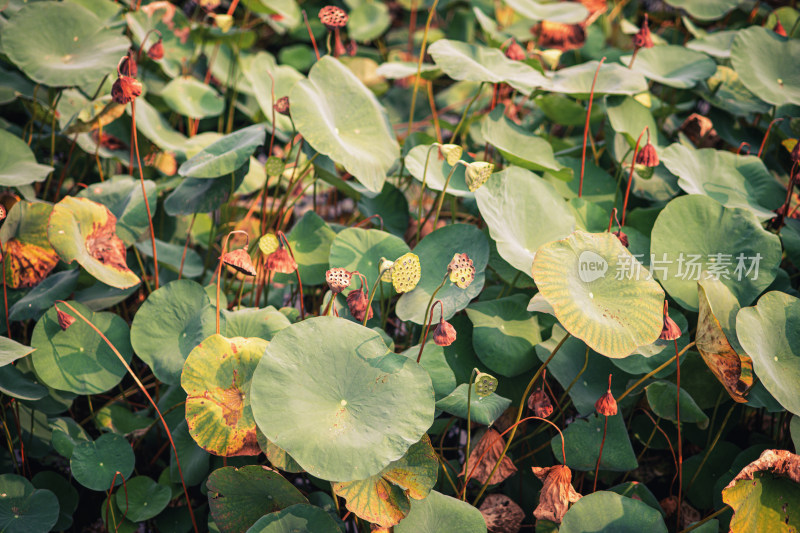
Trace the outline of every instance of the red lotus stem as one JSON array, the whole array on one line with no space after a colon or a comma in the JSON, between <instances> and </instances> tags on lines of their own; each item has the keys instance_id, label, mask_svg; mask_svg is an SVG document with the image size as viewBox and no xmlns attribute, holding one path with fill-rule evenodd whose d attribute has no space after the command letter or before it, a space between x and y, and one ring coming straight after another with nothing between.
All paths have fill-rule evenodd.
<instances>
[{"instance_id":1,"label":"red lotus stem","mask_svg":"<svg viewBox=\"0 0 800 533\"><path fill-rule=\"evenodd\" d=\"M11 339L12 337L10 329L8 300L7 291L6 268L6 257L7 247L3 248L0 242L0 252L2 255L2 266L3 270L2 274L3 288L3 294L5 319L7 331L8 338ZM20 444L22 444L22 439L20 439Z\"/></svg>"},{"instance_id":2,"label":"red lotus stem","mask_svg":"<svg viewBox=\"0 0 800 533\"><path fill-rule=\"evenodd\" d=\"M584 177L586 152L588 136L590 125L590 119L595 87L596 81L601 67L606 58L604 56L600 61L594 75L590 95L587 112L584 131L582 155L580 180L578 197L582 197L582 192Z\"/></svg>"},{"instance_id":3,"label":"red lotus stem","mask_svg":"<svg viewBox=\"0 0 800 533\"><path fill-rule=\"evenodd\" d=\"M146 191L139 152L138 141L138 133L136 129L135 112L135 100L131 100L132 133L133 141L137 163L137 167L139 175L142 192L145 204L151 238L154 266L155 289L158 290L159 286L159 277L157 253L153 222L152 221L152 216ZM147 275L144 271L142 275Z\"/></svg>"},{"instance_id":4,"label":"red lotus stem","mask_svg":"<svg viewBox=\"0 0 800 533\"><path fill-rule=\"evenodd\" d=\"M417 358L417 362L419 365L421 358L422 354L426 343L432 321L434 310L437 304L441 305L440 306L440 317L443 318L443 304L441 300L436 300L430 308L430 312L428 317L426 317L426 322L423 326L423 335L421 340L419 353Z\"/></svg>"},{"instance_id":5,"label":"red lotus stem","mask_svg":"<svg viewBox=\"0 0 800 533\"><path fill-rule=\"evenodd\" d=\"M677 523L680 529L681 520L680 522L681 515L682 487L682 440L680 414L680 395L681 385L680 362L680 358L676 356L676 365L677 375L676 380L677 384L676 399L677 438L678 456L677 462L678 466L678 492ZM678 354L677 338L673 340L676 354Z\"/></svg>"},{"instance_id":6,"label":"red lotus stem","mask_svg":"<svg viewBox=\"0 0 800 533\"><path fill-rule=\"evenodd\" d=\"M647 131L649 137L649 130L647 126L646 126L637 139L634 150L633 156L631 160L631 168L625 194L622 213L621 226L625 225L626 210L627 208L630 190L631 188L635 165L636 156L638 152L639 148L640 141L643 134Z\"/></svg>"},{"instance_id":7,"label":"red lotus stem","mask_svg":"<svg viewBox=\"0 0 800 533\"><path fill-rule=\"evenodd\" d=\"M758 152L757 157L761 158L764 149L773 124L783 120L783 118L776 118L770 122L763 138Z\"/></svg>"},{"instance_id":8,"label":"red lotus stem","mask_svg":"<svg viewBox=\"0 0 800 533\"><path fill-rule=\"evenodd\" d=\"M118 524L115 518L115 532L118 530L122 522L127 516L129 509L128 494L126 480L120 471L116 471L112 479L111 486L108 493L107 500L106 516L105 525L107 531L108 529L108 519L111 512L111 499L117 475L118 475L122 478L126 502L126 508Z\"/></svg>"},{"instance_id":9,"label":"red lotus stem","mask_svg":"<svg viewBox=\"0 0 800 533\"><path fill-rule=\"evenodd\" d=\"M312 43L315 54L318 61L320 60L320 56L315 38L311 29L308 19L307 14L305 10L302 11L305 24Z\"/></svg>"},{"instance_id":10,"label":"red lotus stem","mask_svg":"<svg viewBox=\"0 0 800 533\"><path fill-rule=\"evenodd\" d=\"M301 278L298 264L298 267L295 271L298 280L299 298L299 303L301 315L301 320L305 320L304 300L302 284ZM292 248L291 248L285 235L282 231L278 231L277 234L278 238L284 243L290 254L293 260L294 258L295 260Z\"/></svg>"},{"instance_id":11,"label":"red lotus stem","mask_svg":"<svg viewBox=\"0 0 800 533\"><path fill-rule=\"evenodd\" d=\"M235 230L228 233L223 241L223 242L218 264L216 295L216 334L220 335L220 289L223 260L222 259L226 252L226 248L229 243L230 236L236 233L240 233L246 236L246 241L245 247L249 246L249 235L244 230Z\"/></svg>"}]
</instances>

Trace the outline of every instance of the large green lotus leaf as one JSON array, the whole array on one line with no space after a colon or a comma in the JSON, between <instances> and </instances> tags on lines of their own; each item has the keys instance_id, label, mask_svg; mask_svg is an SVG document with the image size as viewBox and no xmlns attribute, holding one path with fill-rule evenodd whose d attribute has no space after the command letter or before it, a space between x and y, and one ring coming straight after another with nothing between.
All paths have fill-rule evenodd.
<instances>
[{"instance_id":1,"label":"large green lotus leaf","mask_svg":"<svg viewBox=\"0 0 800 533\"><path fill-rule=\"evenodd\" d=\"M178 156L186 156L187 146L189 139L170 125L169 121L142 97L136 99L136 117L137 131L144 136L154 144L163 150L175 152Z\"/></svg>"},{"instance_id":2,"label":"large green lotus leaf","mask_svg":"<svg viewBox=\"0 0 800 533\"><path fill-rule=\"evenodd\" d=\"M179 424L171 430L182 471L178 469L174 453L170 453L170 469L169 476L172 483L181 484L181 472L187 486L195 486L205 481L208 475L211 455L199 447L190 434L184 417ZM183 413L179 412L178 417Z\"/></svg>"},{"instance_id":3,"label":"large green lotus leaf","mask_svg":"<svg viewBox=\"0 0 800 533\"><path fill-rule=\"evenodd\" d=\"M511 164L519 166L529 170L548 172L552 175L566 181L572 178L573 170L561 164L554 158L552 146L544 139L530 133L513 123L505 117L505 107L497 107L482 123L482 134L486 141L494 146Z\"/></svg>"},{"instance_id":4,"label":"large green lotus leaf","mask_svg":"<svg viewBox=\"0 0 800 533\"><path fill-rule=\"evenodd\" d=\"M278 473L263 466L250 465L239 468L227 467L218 469L211 473L206 483L210 511L216 525L221 533L240 533L246 531L263 515L276 512L296 504L308 503L307 499L288 481Z\"/></svg>"},{"instance_id":5,"label":"large green lotus leaf","mask_svg":"<svg viewBox=\"0 0 800 533\"><path fill-rule=\"evenodd\" d=\"M415 289L402 295L397 304L396 313L403 320L411 321L417 324L424 324L426 319L425 315L427 304L431 296L446 276L448 265L456 253L466 253L471 260L476 271L474 279L466 289L459 288L448 279L435 297L442 301L445 321L467 306L482 290L485 280L485 270L489 256L489 248L485 234L473 225L453 224L442 227L426 236L414 249L421 262L421 278Z\"/></svg>"},{"instance_id":6,"label":"large green lotus leaf","mask_svg":"<svg viewBox=\"0 0 800 533\"><path fill-rule=\"evenodd\" d=\"M754 215L749 210L725 207L712 199L698 194L674 198L660 213L651 231L651 251L659 265L650 266L670 296L687 310L698 311L697 281L707 278L719 278L732 292L741 304L747 305L774 281L781 258L780 238L763 229Z\"/></svg>"},{"instance_id":7,"label":"large green lotus leaf","mask_svg":"<svg viewBox=\"0 0 800 533\"><path fill-rule=\"evenodd\" d=\"M51 86L80 86L98 82L104 75L111 74L121 57L127 52L129 41L118 32L110 29L90 11L73 2L36 2L25 6L14 14L4 28L1 40L3 51L24 73L37 82Z\"/></svg>"},{"instance_id":8,"label":"large green lotus leaf","mask_svg":"<svg viewBox=\"0 0 800 533\"><path fill-rule=\"evenodd\" d=\"M522 293L503 298L473 303L465 310L474 327L472 338L475 351L479 358L490 370L506 377L513 377L529 370L539 362L533 347L542 341L540 330L536 316L526 310L529 298Z\"/></svg>"},{"instance_id":9,"label":"large green lotus leaf","mask_svg":"<svg viewBox=\"0 0 800 533\"><path fill-rule=\"evenodd\" d=\"M59 519L59 501L54 493L46 489L36 489L33 484L24 477L8 473L0 475L0 486L3 494L0 498L0 531L7 533L46 533L50 531Z\"/></svg>"},{"instance_id":10,"label":"large green lotus leaf","mask_svg":"<svg viewBox=\"0 0 800 533\"><path fill-rule=\"evenodd\" d=\"M291 92L292 117L298 130L313 148L341 165L370 191L377 193L381 191L387 173L400 155L399 147L385 111L370 90L343 64L330 56L325 56L312 67L308 79L297 82Z\"/></svg>"},{"instance_id":11,"label":"large green lotus leaf","mask_svg":"<svg viewBox=\"0 0 800 533\"><path fill-rule=\"evenodd\" d=\"M255 54L240 54L239 63L243 73L254 89L254 95L267 121L271 123L273 119L273 100L272 95L273 89L271 75L274 80L274 96L275 100L289 95L294 84L303 78L302 74L290 66L284 65L279 66L271 55L261 50ZM275 112L275 119L276 127L281 130L291 132L292 126L290 118Z\"/></svg>"},{"instance_id":12,"label":"large green lotus leaf","mask_svg":"<svg viewBox=\"0 0 800 533\"><path fill-rule=\"evenodd\" d=\"M185 77L181 76L172 80L164 87L160 95L171 110L190 118L199 119L221 115L225 107L225 99L208 85L192 77Z\"/></svg>"},{"instance_id":13,"label":"large green lotus leaf","mask_svg":"<svg viewBox=\"0 0 800 533\"><path fill-rule=\"evenodd\" d=\"M632 95L647 91L648 85L646 80L642 74L615 63L604 63L600 69L595 86L595 96L603 94L619 94ZM590 94L594 77L598 67L598 61L590 61L578 65L561 69L555 72L547 89L553 92L571 94L577 97L586 97Z\"/></svg>"},{"instance_id":14,"label":"large green lotus leaf","mask_svg":"<svg viewBox=\"0 0 800 533\"><path fill-rule=\"evenodd\" d=\"M745 87L736 71L727 66L718 65L715 74L707 79L708 91L702 95L714 106L739 116L744 116L754 113L767 113L772 106L760 99Z\"/></svg>"},{"instance_id":15,"label":"large green lotus leaf","mask_svg":"<svg viewBox=\"0 0 800 533\"><path fill-rule=\"evenodd\" d=\"M33 352L34 348L26 346L6 337L0 337L0 367L4 366Z\"/></svg>"},{"instance_id":16,"label":"large green lotus leaf","mask_svg":"<svg viewBox=\"0 0 800 533\"><path fill-rule=\"evenodd\" d=\"M65 299L75 290L80 272L80 268L55 273L50 275L9 308L9 318L13 321L21 321L29 319L38 320L41 316L56 300Z\"/></svg>"},{"instance_id":17,"label":"large green lotus leaf","mask_svg":"<svg viewBox=\"0 0 800 533\"><path fill-rule=\"evenodd\" d=\"M584 341L593 350L608 357L621 358L630 355L638 346L650 344L657 339L663 326L663 308L664 292L640 263L620 242L612 233L593 234L578 230L565 239L547 244L538 250L532 267L533 277L541 293L554 309L556 316L567 331Z\"/></svg>"},{"instance_id":18,"label":"large green lotus leaf","mask_svg":"<svg viewBox=\"0 0 800 533\"><path fill-rule=\"evenodd\" d=\"M547 368L549 377L554 377L564 389L570 388L569 395L578 413L583 417L595 411L594 403L606 392L608 385L608 375L613 373L612 393L618 397L625 389L625 383L633 376L618 370L612 362L623 361L628 359L619 360L602 357L588 348L584 342L574 337L569 337L550 362ZM557 324L553 326L551 338L537 345L536 352L541 362L546 361L552 352L565 335L566 331Z\"/></svg>"},{"instance_id":19,"label":"large green lotus leaf","mask_svg":"<svg viewBox=\"0 0 800 533\"><path fill-rule=\"evenodd\" d=\"M105 433L94 441L81 441L75 445L70 460L70 468L73 476L81 485L96 491L107 491L112 485L112 480L117 485L121 485L124 479L128 479L134 469L135 457L130 444L123 436L115 433Z\"/></svg>"},{"instance_id":20,"label":"large green lotus leaf","mask_svg":"<svg viewBox=\"0 0 800 533\"><path fill-rule=\"evenodd\" d=\"M24 141L15 135L5 130L0 130L0 185L8 187L14 187L44 180L54 169L50 166L38 164L32 151Z\"/></svg>"},{"instance_id":21,"label":"large green lotus leaf","mask_svg":"<svg viewBox=\"0 0 800 533\"><path fill-rule=\"evenodd\" d=\"M353 272L357 271L364 274L371 289L378 277L380 259L384 258L393 261L411 250L401 238L377 229L346 228L337 234L330 245L329 264L331 268L344 268ZM383 286L383 294L387 297L391 296L394 290L391 283L381 282ZM360 288L360 283L355 280L350 284L352 288ZM381 296L378 290L376 298Z\"/></svg>"},{"instance_id":22,"label":"large green lotus leaf","mask_svg":"<svg viewBox=\"0 0 800 533\"><path fill-rule=\"evenodd\" d=\"M14 365L6 365L0 368L0 392L14 398L33 401L42 399L48 395L48 389L45 387L33 381L29 380L30 375L26 376Z\"/></svg>"},{"instance_id":23,"label":"large green lotus leaf","mask_svg":"<svg viewBox=\"0 0 800 533\"><path fill-rule=\"evenodd\" d=\"M291 325L289 319L282 313L271 306L259 309L253 308L243 308L233 311L221 309L225 324L221 324L221 332L228 337L254 337L269 340L279 331Z\"/></svg>"},{"instance_id":24,"label":"large green lotus leaf","mask_svg":"<svg viewBox=\"0 0 800 533\"><path fill-rule=\"evenodd\" d=\"M101 337L87 324L79 318L67 329L62 331L58 323L56 308L54 307L45 313L37 323L32 335L31 344L36 350L31 357L37 376L49 387L78 394L97 394L105 392L117 385L125 374L126 370L122 363ZM119 316L108 312L94 313L83 305L76 302L69 303L82 314L103 333L122 355L126 362L130 361L132 351L127 323ZM69 310L61 306L62 311L72 314Z\"/></svg>"},{"instance_id":25,"label":"large green lotus leaf","mask_svg":"<svg viewBox=\"0 0 800 533\"><path fill-rule=\"evenodd\" d=\"M726 59L730 57L731 49L734 40L739 30L724 30L710 33L696 35L696 37L685 44L687 48L708 54L715 57Z\"/></svg>"},{"instance_id":26,"label":"large green lotus leaf","mask_svg":"<svg viewBox=\"0 0 800 533\"><path fill-rule=\"evenodd\" d=\"M603 436L604 416L600 415L590 415L585 419L578 419L569 424L563 432L566 449L567 464L571 469L594 472ZM601 470L617 471L621 472L636 469L638 465L629 437L622 414L608 417L608 427L600 466ZM551 448L556 458L561 459L562 455L561 437L557 435L551 440Z\"/></svg>"},{"instance_id":27,"label":"large green lotus leaf","mask_svg":"<svg viewBox=\"0 0 800 533\"><path fill-rule=\"evenodd\" d=\"M436 408L452 415L457 416L466 420L468 412L468 399L469 401L469 417L471 421L482 425L491 426L511 404L511 400L494 393L484 397L478 396L475 385L473 383L471 396L468 394L469 388L468 383L462 383L448 396L436 402Z\"/></svg>"},{"instance_id":28,"label":"large green lotus leaf","mask_svg":"<svg viewBox=\"0 0 800 533\"><path fill-rule=\"evenodd\" d=\"M558 531L562 533L582 533L610 531L617 533L640 533L645 531L649 533L667 533L667 528L660 512L643 502L608 491L599 491L583 497L575 503L571 507L564 516Z\"/></svg>"},{"instance_id":29,"label":"large green lotus leaf","mask_svg":"<svg viewBox=\"0 0 800 533\"><path fill-rule=\"evenodd\" d=\"M348 36L359 42L366 42L371 41L381 36L389 27L392 21L390 16L388 7L383 2L365 2L356 6L349 12L348 29Z\"/></svg>"},{"instance_id":30,"label":"large green lotus leaf","mask_svg":"<svg viewBox=\"0 0 800 533\"><path fill-rule=\"evenodd\" d=\"M128 288L138 284L140 280L127 266L125 256L125 245L116 234L116 218L107 207L88 199L68 196L55 205L51 214L47 232L50 243L61 258L68 263L76 261L89 273L103 283L121 289Z\"/></svg>"},{"instance_id":31,"label":"large green lotus leaf","mask_svg":"<svg viewBox=\"0 0 800 533\"><path fill-rule=\"evenodd\" d=\"M431 149L429 158L427 153L432 145L420 144L412 148L406 156L405 161L407 170L419 183L425 178L426 189L441 191L448 176L453 167L447 163L446 159L439 152L437 148ZM453 173L447 188L447 193L453 196L470 198L474 196L473 192L469 191L465 178L465 167L459 164ZM472 158L465 151L460 159L466 162L473 162ZM425 165L426 157L428 161L427 174L425 170Z\"/></svg>"},{"instance_id":32,"label":"large green lotus leaf","mask_svg":"<svg viewBox=\"0 0 800 533\"><path fill-rule=\"evenodd\" d=\"M105 205L117 219L116 233L126 245L130 245L137 241L144 231L149 228L146 206L140 181L130 177L116 176L104 182L94 184L80 191L77 195ZM155 182L145 179L145 188L152 215L155 216L158 196Z\"/></svg>"},{"instance_id":33,"label":"large green lotus leaf","mask_svg":"<svg viewBox=\"0 0 800 533\"><path fill-rule=\"evenodd\" d=\"M203 178L186 178L180 184L165 200L164 207L167 214L171 216L184 215L213 211L222 205L230 195L234 191L241 185L249 170L249 158L247 163L234 172L230 174L211 179Z\"/></svg>"},{"instance_id":34,"label":"large green lotus leaf","mask_svg":"<svg viewBox=\"0 0 800 533\"><path fill-rule=\"evenodd\" d=\"M30 480L37 489L48 490L53 492L58 500L59 508L59 515L56 524L52 526L52 530L57 531L64 531L69 529L73 522L72 517L79 503L79 496L77 491L66 478L52 471L40 471ZM48 511L51 511L52 504L42 502L42 505L48 506ZM31 528L27 531L33 531Z\"/></svg>"},{"instance_id":35,"label":"large green lotus leaf","mask_svg":"<svg viewBox=\"0 0 800 533\"><path fill-rule=\"evenodd\" d=\"M487 529L485 521L480 511L471 505L449 496L444 495L436 491L432 491L428 497L422 500L412 500L410 514L394 528L395 533L441 533L448 531L463 533L486 533Z\"/></svg>"},{"instance_id":36,"label":"large green lotus leaf","mask_svg":"<svg viewBox=\"0 0 800 533\"><path fill-rule=\"evenodd\" d=\"M181 386L187 392L186 417L191 435L202 448L211 453L222 456L255 455L260 454L249 394L251 378L268 342L262 339L238 337L229 338L216 334L206 339L192 350L186 359L181 377Z\"/></svg>"},{"instance_id":37,"label":"large green lotus leaf","mask_svg":"<svg viewBox=\"0 0 800 533\"><path fill-rule=\"evenodd\" d=\"M508 59L501 50L484 46L446 39L440 39L432 44L429 48L429 53L437 65L449 76L455 80L496 83L507 83L524 94L529 94L538 87L548 87L550 83L546 76L532 67L522 62Z\"/></svg>"},{"instance_id":38,"label":"large green lotus leaf","mask_svg":"<svg viewBox=\"0 0 800 533\"><path fill-rule=\"evenodd\" d=\"M337 235L323 219L310 209L297 223L287 235L287 239L290 245L300 272L302 283L309 285L318 285L325 282L325 274L329 268L329 257L332 244ZM281 283L286 283L292 280L296 281L296 274L273 274L274 281ZM369 280L371 275L367 274Z\"/></svg>"},{"instance_id":39,"label":"large green lotus leaf","mask_svg":"<svg viewBox=\"0 0 800 533\"><path fill-rule=\"evenodd\" d=\"M329 513L317 506L306 504L295 504L280 511L266 515L257 520L245 533L341 533L339 527Z\"/></svg>"},{"instance_id":40,"label":"large green lotus leaf","mask_svg":"<svg viewBox=\"0 0 800 533\"><path fill-rule=\"evenodd\" d=\"M346 500L346 507L360 518L385 527L394 526L407 515L410 509L410 499L422 499L428 496L437 479L439 463L429 438L425 436L420 442L412 446L402 458L393 462L377 475L361 480L334 484L333 488L336 494Z\"/></svg>"},{"instance_id":41,"label":"large green lotus leaf","mask_svg":"<svg viewBox=\"0 0 800 533\"><path fill-rule=\"evenodd\" d=\"M529 171L513 166L495 174L475 194L479 210L489 228L490 235L497 245L497 250L501 257L517 269L528 276L537 250L543 245L552 241L566 237L575 229L575 218L563 198L552 185Z\"/></svg>"},{"instance_id":42,"label":"large green lotus leaf","mask_svg":"<svg viewBox=\"0 0 800 533\"><path fill-rule=\"evenodd\" d=\"M218 139L185 162L179 167L178 172L181 176L193 178L217 178L231 174L247 163L257 147L264 144L266 132L264 126L260 124L255 124L239 130Z\"/></svg>"},{"instance_id":43,"label":"large green lotus leaf","mask_svg":"<svg viewBox=\"0 0 800 533\"><path fill-rule=\"evenodd\" d=\"M664 419L668 420L677 421L677 386L669 381L659 380L650 384L645 388L647 400L654 414ZM682 388L680 395L680 412L681 422L686 423L697 423L702 427L708 426L708 417L697 405L692 397Z\"/></svg>"},{"instance_id":44,"label":"large green lotus leaf","mask_svg":"<svg viewBox=\"0 0 800 533\"><path fill-rule=\"evenodd\" d=\"M542 3L535 0L506 0L506 4L519 14L528 19L536 21L544 20L552 22L557 22L567 24L576 24L584 21L589 15L588 9L578 2Z\"/></svg>"},{"instance_id":45,"label":"large green lotus leaf","mask_svg":"<svg viewBox=\"0 0 800 533\"><path fill-rule=\"evenodd\" d=\"M787 294L773 291L761 297L756 306L741 309L736 318L736 329L739 341L752 360L755 372L769 392L788 410L796 415L800 415L800 299Z\"/></svg>"},{"instance_id":46,"label":"large green lotus leaf","mask_svg":"<svg viewBox=\"0 0 800 533\"><path fill-rule=\"evenodd\" d=\"M131 327L131 343L135 352L150 368L159 380L168 384L176 384L180 382L181 373L187 356L200 343L215 332L215 311L206 292L199 283L189 280L176 280L165 285L149 295L135 315Z\"/></svg>"},{"instance_id":47,"label":"large green lotus leaf","mask_svg":"<svg viewBox=\"0 0 800 533\"><path fill-rule=\"evenodd\" d=\"M731 50L731 63L743 84L754 94L763 100L774 105L793 104L800 105L800 73L786 58L797 57L800 52L800 41L780 36L771 30L757 26L753 26L738 32Z\"/></svg>"},{"instance_id":48,"label":"large green lotus leaf","mask_svg":"<svg viewBox=\"0 0 800 533\"><path fill-rule=\"evenodd\" d=\"M133 522L143 522L155 517L165 509L171 500L171 491L169 486L159 484L147 476L137 476L127 481L125 490L119 490L116 494L116 502L118 507L123 510L127 510L126 518Z\"/></svg>"},{"instance_id":49,"label":"large green lotus leaf","mask_svg":"<svg viewBox=\"0 0 800 533\"><path fill-rule=\"evenodd\" d=\"M457 384L455 374L448 363L444 353L444 347L439 346L432 342L427 342L424 347L422 355L420 359L420 364L428 373L431 378L437 401L447 396L455 389ZM416 361L419 354L419 345L414 345L402 353L406 356Z\"/></svg>"},{"instance_id":50,"label":"large green lotus leaf","mask_svg":"<svg viewBox=\"0 0 800 533\"><path fill-rule=\"evenodd\" d=\"M661 151L661 160L668 169L679 178L678 185L689 194L700 194L713 198L727 207L737 207L750 210L759 219L764 220L774 217L774 210L783 202L786 192L773 177L760 158L751 155L747 156L709 148L697 150L675 143Z\"/></svg>"},{"instance_id":51,"label":"large green lotus leaf","mask_svg":"<svg viewBox=\"0 0 800 533\"><path fill-rule=\"evenodd\" d=\"M640 49L633 66L633 70L641 73L649 79L671 87L682 89L691 88L699 82L707 79L716 72L716 63L704 53L689 49L683 46L673 45L664 45ZM630 56L624 56L620 59L626 65L630 63Z\"/></svg>"},{"instance_id":52,"label":"large green lotus leaf","mask_svg":"<svg viewBox=\"0 0 800 533\"><path fill-rule=\"evenodd\" d=\"M347 320L333 317L317 317L293 325L279 332L269 344L253 375L250 399L256 423L268 439L285 450L308 472L323 479L338 481L361 479L378 473L392 461L399 459L431 426L434 410L434 392L428 373L408 358L390 352L378 333Z\"/></svg>"},{"instance_id":53,"label":"large green lotus leaf","mask_svg":"<svg viewBox=\"0 0 800 533\"><path fill-rule=\"evenodd\" d=\"M741 533L756 531L790 533L800 528L800 484L788 478L775 476L770 473L758 472L750 479L739 479L735 485L722 491L722 500L732 507L734 512L730 525L730 532Z\"/></svg>"}]
</instances>

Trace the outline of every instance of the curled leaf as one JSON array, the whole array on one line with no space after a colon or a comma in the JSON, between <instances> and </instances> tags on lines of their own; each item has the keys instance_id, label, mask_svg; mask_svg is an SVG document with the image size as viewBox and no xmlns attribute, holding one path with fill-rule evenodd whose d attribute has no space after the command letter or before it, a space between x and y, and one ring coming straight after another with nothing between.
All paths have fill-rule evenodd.
<instances>
[{"instance_id":1,"label":"curled leaf","mask_svg":"<svg viewBox=\"0 0 800 533\"><path fill-rule=\"evenodd\" d=\"M532 467L533 472L544 485L540 492L539 504L534 511L534 516L538 519L560 523L567 511L570 503L577 502L582 496L574 490L571 483L572 479L572 473L568 466L562 465L557 465L550 467Z\"/></svg>"},{"instance_id":2,"label":"curled leaf","mask_svg":"<svg viewBox=\"0 0 800 533\"><path fill-rule=\"evenodd\" d=\"M472 451L469 458L470 479L474 479L482 483L496 484L500 483L515 473L517 469L510 457L504 456L499 466L489 479L489 475L500 457L505 447L505 439L495 430L490 428L484 434ZM463 468L460 475L465 475Z\"/></svg>"},{"instance_id":3,"label":"curled leaf","mask_svg":"<svg viewBox=\"0 0 800 533\"><path fill-rule=\"evenodd\" d=\"M800 455L794 454L786 450L768 449L761 453L758 459L752 462L743 468L725 488L728 489L733 487L737 481L742 479L751 480L756 472L769 471L776 475L787 477L796 483L800 483Z\"/></svg>"}]
</instances>

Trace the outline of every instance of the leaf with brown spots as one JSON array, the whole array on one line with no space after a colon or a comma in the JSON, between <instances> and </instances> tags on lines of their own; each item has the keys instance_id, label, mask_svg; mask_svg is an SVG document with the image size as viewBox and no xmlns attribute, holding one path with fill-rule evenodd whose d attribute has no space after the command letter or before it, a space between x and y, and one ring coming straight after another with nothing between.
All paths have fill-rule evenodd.
<instances>
[{"instance_id":1,"label":"leaf with brown spots","mask_svg":"<svg viewBox=\"0 0 800 533\"><path fill-rule=\"evenodd\" d=\"M569 504L578 501L582 496L575 491L571 483L572 479L572 473L568 466L562 465L557 465L550 467L532 467L533 472L544 485L540 492L539 503L533 514L538 519L560 523L569 508Z\"/></svg>"},{"instance_id":2,"label":"leaf with brown spots","mask_svg":"<svg viewBox=\"0 0 800 533\"><path fill-rule=\"evenodd\" d=\"M496 430L490 428L483 435L470 454L469 461L470 479L474 479L482 483L486 483L490 473L499 459L505 447L505 441ZM497 468L489 481L489 484L496 484L505 480L517 471L516 467L509 457L504 456L498 468ZM459 475L464 476L465 473L463 469ZM477 461L483 456L479 463Z\"/></svg>"},{"instance_id":3,"label":"leaf with brown spots","mask_svg":"<svg viewBox=\"0 0 800 533\"><path fill-rule=\"evenodd\" d=\"M66 197L53 207L47 230L48 239L59 256L67 263L76 261L88 272L100 281L110 286L122 289L132 287L141 281L127 266L125 256L125 245L116 233L116 217L104 206L86 198Z\"/></svg>"},{"instance_id":4,"label":"leaf with brown spots","mask_svg":"<svg viewBox=\"0 0 800 533\"><path fill-rule=\"evenodd\" d=\"M240 337L228 338L218 335L212 335L192 350L186 359L181 378L181 384L187 394L186 407L186 417L190 433L200 447L211 453L223 456L257 455L261 452L257 439L257 432L250 405L249 395L251 376L268 343L261 339Z\"/></svg>"},{"instance_id":5,"label":"leaf with brown spots","mask_svg":"<svg viewBox=\"0 0 800 533\"><path fill-rule=\"evenodd\" d=\"M2 251L5 255L5 277L9 287L14 289L33 287L46 278L58 262L59 258L47 239L47 229L48 219L53 207L43 203L33 203L22 201L15 204L8 213L0 235L3 245Z\"/></svg>"}]
</instances>

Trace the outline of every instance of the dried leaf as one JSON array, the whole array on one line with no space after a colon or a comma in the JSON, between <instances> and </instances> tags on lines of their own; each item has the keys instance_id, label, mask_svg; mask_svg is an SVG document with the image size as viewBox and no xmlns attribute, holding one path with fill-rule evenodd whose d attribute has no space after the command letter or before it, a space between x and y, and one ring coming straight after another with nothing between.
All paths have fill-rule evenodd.
<instances>
[{"instance_id":1,"label":"dried leaf","mask_svg":"<svg viewBox=\"0 0 800 533\"><path fill-rule=\"evenodd\" d=\"M59 257L52 248L48 249L16 239L12 239L5 244L6 263L6 279L9 287L15 289L32 287L44 280L57 264Z\"/></svg>"},{"instance_id":2,"label":"dried leaf","mask_svg":"<svg viewBox=\"0 0 800 533\"><path fill-rule=\"evenodd\" d=\"M482 483L486 483L490 473L500 457L505 447L505 441L496 430L490 428L484 434L472 451L469 458L469 467L471 474L470 479L475 479ZM488 484L497 484L505 480L518 470L511 459L505 456L499 466L490 479ZM462 467L461 477L466 475ZM477 462L482 455L483 457L480 463Z\"/></svg>"},{"instance_id":3,"label":"dried leaf","mask_svg":"<svg viewBox=\"0 0 800 533\"><path fill-rule=\"evenodd\" d=\"M525 514L521 507L507 496L502 494L490 494L480 506L480 510L484 517L489 533L516 533L521 529L521 524L525 517Z\"/></svg>"},{"instance_id":4,"label":"dried leaf","mask_svg":"<svg viewBox=\"0 0 800 533\"><path fill-rule=\"evenodd\" d=\"M787 477L796 483L800 483L800 455L794 454L786 450L781 450L769 449L762 452L758 459L752 462L743 468L725 488L727 489L731 488L740 480L752 480L755 473L768 470L777 475Z\"/></svg>"},{"instance_id":5,"label":"dried leaf","mask_svg":"<svg viewBox=\"0 0 800 533\"><path fill-rule=\"evenodd\" d=\"M532 467L533 472L544 485L540 492L539 504L534 511L534 516L538 519L560 523L570 504L579 500L582 496L574 490L571 484L572 478L571 470L566 465L557 465L550 467Z\"/></svg>"}]
</instances>

